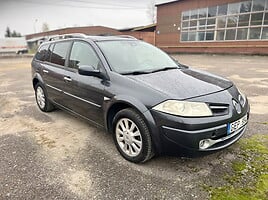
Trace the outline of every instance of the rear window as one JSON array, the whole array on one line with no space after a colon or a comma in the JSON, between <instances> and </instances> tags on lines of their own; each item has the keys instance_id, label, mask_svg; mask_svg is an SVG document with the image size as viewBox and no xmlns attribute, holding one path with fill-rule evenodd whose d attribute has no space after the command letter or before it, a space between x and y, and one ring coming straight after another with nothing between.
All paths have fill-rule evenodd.
<instances>
[{"instance_id":1,"label":"rear window","mask_svg":"<svg viewBox=\"0 0 268 200\"><path fill-rule=\"evenodd\" d=\"M46 44L41 46L36 54L35 59L40 61L44 61L48 60L48 54L49 54L48 52L49 44Z\"/></svg>"},{"instance_id":2,"label":"rear window","mask_svg":"<svg viewBox=\"0 0 268 200\"><path fill-rule=\"evenodd\" d=\"M60 43L55 43L55 44L51 57L51 63L53 63L59 65L64 66L65 64L66 59L68 50L70 46L70 42L58 42Z\"/></svg>"}]
</instances>

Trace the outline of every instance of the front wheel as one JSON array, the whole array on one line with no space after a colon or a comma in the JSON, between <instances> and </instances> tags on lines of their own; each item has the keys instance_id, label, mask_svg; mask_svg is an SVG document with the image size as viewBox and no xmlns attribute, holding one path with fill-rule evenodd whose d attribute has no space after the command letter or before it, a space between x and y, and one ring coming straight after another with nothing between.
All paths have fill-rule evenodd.
<instances>
[{"instance_id":1,"label":"front wheel","mask_svg":"<svg viewBox=\"0 0 268 200\"><path fill-rule=\"evenodd\" d=\"M122 156L129 161L137 163L144 162L148 160L153 157L154 153L153 148L150 131L144 120L139 113L132 109L123 109L116 114L113 121L114 127L114 133L113 135L116 147Z\"/></svg>"},{"instance_id":2,"label":"front wheel","mask_svg":"<svg viewBox=\"0 0 268 200\"><path fill-rule=\"evenodd\" d=\"M44 112L49 112L55 109L54 108L54 107L52 103L48 100L46 92L43 87L40 83L37 83L35 87L35 95L37 104L40 110Z\"/></svg>"}]
</instances>

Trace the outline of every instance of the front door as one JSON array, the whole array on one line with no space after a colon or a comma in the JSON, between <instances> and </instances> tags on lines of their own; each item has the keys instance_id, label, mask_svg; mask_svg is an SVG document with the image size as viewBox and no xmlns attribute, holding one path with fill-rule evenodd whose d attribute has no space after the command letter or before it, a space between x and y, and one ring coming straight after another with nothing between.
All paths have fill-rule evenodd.
<instances>
[{"instance_id":1,"label":"front door","mask_svg":"<svg viewBox=\"0 0 268 200\"><path fill-rule=\"evenodd\" d=\"M65 73L65 86L64 91L67 101L66 106L73 111L91 120L99 125L103 126L104 123L102 107L104 95L104 86L102 83L103 80L101 78L90 76L86 76L78 74L78 67L82 65L86 65L94 67L95 69L99 69L102 65L100 60L93 48L87 42L79 41L74 41L71 51L67 69Z\"/></svg>"}]
</instances>

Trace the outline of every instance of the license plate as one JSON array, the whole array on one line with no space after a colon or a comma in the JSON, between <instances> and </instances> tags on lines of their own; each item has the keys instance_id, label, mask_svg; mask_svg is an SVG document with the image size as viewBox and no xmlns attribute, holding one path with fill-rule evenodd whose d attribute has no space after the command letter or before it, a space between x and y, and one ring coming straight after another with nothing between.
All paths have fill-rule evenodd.
<instances>
[{"instance_id":1,"label":"license plate","mask_svg":"<svg viewBox=\"0 0 268 200\"><path fill-rule=\"evenodd\" d=\"M228 135L236 131L242 127L247 123L247 115L245 115L245 116L234 122L230 123L228 123L227 129L227 133Z\"/></svg>"}]
</instances>

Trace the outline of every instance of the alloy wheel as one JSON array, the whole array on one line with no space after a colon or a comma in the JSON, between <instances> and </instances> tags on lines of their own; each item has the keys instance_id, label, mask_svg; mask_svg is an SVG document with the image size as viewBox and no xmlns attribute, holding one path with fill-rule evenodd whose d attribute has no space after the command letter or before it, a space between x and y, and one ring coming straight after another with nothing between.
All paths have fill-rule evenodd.
<instances>
[{"instance_id":1,"label":"alloy wheel","mask_svg":"<svg viewBox=\"0 0 268 200\"><path fill-rule=\"evenodd\" d=\"M132 157L139 155L142 149L142 137L139 129L137 125L131 120L127 118L122 118L117 122L115 131L116 133L116 139L118 144L121 149L127 156Z\"/></svg>"}]
</instances>

